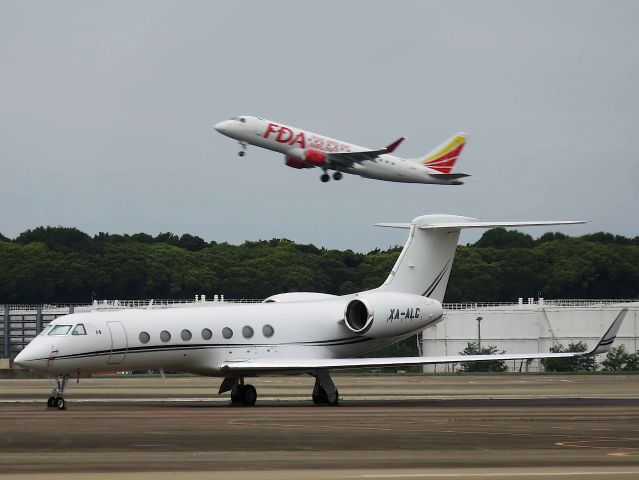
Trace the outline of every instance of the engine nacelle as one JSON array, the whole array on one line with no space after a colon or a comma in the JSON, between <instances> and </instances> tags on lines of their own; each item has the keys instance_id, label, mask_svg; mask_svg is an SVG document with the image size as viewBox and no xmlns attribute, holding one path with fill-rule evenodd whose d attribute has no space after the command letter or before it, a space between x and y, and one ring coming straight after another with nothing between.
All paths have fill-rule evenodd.
<instances>
[{"instance_id":1,"label":"engine nacelle","mask_svg":"<svg viewBox=\"0 0 639 480\"><path fill-rule=\"evenodd\" d=\"M316 150L309 149L304 151L302 155L305 162L311 165L320 167L326 165L326 154Z\"/></svg>"},{"instance_id":2,"label":"engine nacelle","mask_svg":"<svg viewBox=\"0 0 639 480\"><path fill-rule=\"evenodd\" d=\"M312 166L305 163L305 162L294 157L293 156L287 155L285 158L285 164L290 167L293 168L299 169L308 168L312 168Z\"/></svg>"},{"instance_id":3,"label":"engine nacelle","mask_svg":"<svg viewBox=\"0 0 639 480\"><path fill-rule=\"evenodd\" d=\"M344 313L344 321L347 328L357 334L373 337L400 335L424 328L430 324L438 321L442 318L443 310L440 301L416 295L400 293L380 292L369 292L358 295L347 303Z\"/></svg>"}]
</instances>

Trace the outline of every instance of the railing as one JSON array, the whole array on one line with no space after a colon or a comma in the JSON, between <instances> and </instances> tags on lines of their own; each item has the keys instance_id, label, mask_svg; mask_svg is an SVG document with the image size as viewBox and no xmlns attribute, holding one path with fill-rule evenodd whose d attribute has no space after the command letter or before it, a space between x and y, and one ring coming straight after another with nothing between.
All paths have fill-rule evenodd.
<instances>
[{"instance_id":1,"label":"railing","mask_svg":"<svg viewBox=\"0 0 639 480\"><path fill-rule=\"evenodd\" d=\"M498 307L544 307L583 307L604 306L619 305L621 304L639 307L639 299L594 299L590 300L576 299L566 299L548 300L542 298L535 302L478 302L456 303L443 303L444 310L459 310Z\"/></svg>"},{"instance_id":2,"label":"railing","mask_svg":"<svg viewBox=\"0 0 639 480\"><path fill-rule=\"evenodd\" d=\"M203 299L145 299L123 300L97 300L92 303L70 304L0 304L0 312L7 308L11 311L35 311L39 309L43 311L68 310L72 307L83 310L92 309L154 308L162 308L182 306L208 306L220 304L250 304L261 303L262 299L243 298L235 299L227 299L223 297ZM579 299L559 299L553 300L539 299L532 302L525 301L521 303L515 302L477 302L443 303L444 310L459 310L498 307L527 307L531 306L566 307L587 307L626 304L639 307L639 299L593 299L589 300Z\"/></svg>"},{"instance_id":3,"label":"railing","mask_svg":"<svg viewBox=\"0 0 639 480\"><path fill-rule=\"evenodd\" d=\"M212 298L202 299L145 299L123 300L96 300L92 303L60 304L0 304L0 311L4 311L6 307L10 311L35 311L39 309L43 311L62 310L68 310L72 307L83 310L100 309L146 308L163 308L177 306L207 306L221 304L248 304L261 303L262 299L241 298L239 299L228 299L216 296Z\"/></svg>"}]
</instances>

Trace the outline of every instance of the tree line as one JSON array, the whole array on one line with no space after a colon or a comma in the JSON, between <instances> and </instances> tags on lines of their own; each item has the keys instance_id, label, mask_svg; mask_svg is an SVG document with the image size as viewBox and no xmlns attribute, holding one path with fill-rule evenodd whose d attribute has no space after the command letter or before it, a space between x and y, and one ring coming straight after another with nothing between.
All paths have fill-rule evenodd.
<instances>
[{"instance_id":1,"label":"tree line","mask_svg":"<svg viewBox=\"0 0 639 480\"><path fill-rule=\"evenodd\" d=\"M264 298L273 294L292 291L314 291L335 294L346 294L378 286L386 279L402 247L359 253L348 250L328 249L283 239L249 241L239 245L206 241L196 235L164 233L155 236L144 234L122 235L103 233L91 236L75 228L39 227L24 232L13 240L0 235L0 303L88 303L93 298L125 299L140 298L191 298L196 294L223 294L228 298ZM516 231L494 229L486 232L476 243L458 246L445 301L450 302L514 301L519 297L576 298L636 298L639 294L639 237L631 238L602 233L571 237L558 233L548 233L537 239Z\"/></svg>"}]
</instances>

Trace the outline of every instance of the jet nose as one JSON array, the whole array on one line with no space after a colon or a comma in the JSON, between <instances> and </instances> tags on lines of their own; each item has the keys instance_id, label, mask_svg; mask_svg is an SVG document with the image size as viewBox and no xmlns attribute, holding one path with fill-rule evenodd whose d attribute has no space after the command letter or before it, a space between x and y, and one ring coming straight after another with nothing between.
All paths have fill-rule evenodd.
<instances>
[{"instance_id":1,"label":"jet nose","mask_svg":"<svg viewBox=\"0 0 639 480\"><path fill-rule=\"evenodd\" d=\"M226 120L216 124L214 127L217 132L227 135L230 130L230 127L232 122L228 120Z\"/></svg>"},{"instance_id":2,"label":"jet nose","mask_svg":"<svg viewBox=\"0 0 639 480\"><path fill-rule=\"evenodd\" d=\"M46 350L36 339L30 344L23 348L13 360L13 364L18 366L21 368L37 371L42 370L46 370L48 367L47 355Z\"/></svg>"},{"instance_id":3,"label":"jet nose","mask_svg":"<svg viewBox=\"0 0 639 480\"><path fill-rule=\"evenodd\" d=\"M14 359L13 363L18 366L22 368L26 368L25 362L26 358L25 351L23 348L23 350L19 352L17 356Z\"/></svg>"}]
</instances>

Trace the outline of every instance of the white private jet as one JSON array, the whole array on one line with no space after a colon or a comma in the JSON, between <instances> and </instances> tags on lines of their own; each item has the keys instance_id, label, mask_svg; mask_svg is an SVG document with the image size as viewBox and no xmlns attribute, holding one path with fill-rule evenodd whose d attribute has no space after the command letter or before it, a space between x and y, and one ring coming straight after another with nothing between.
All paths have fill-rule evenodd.
<instances>
[{"instance_id":1,"label":"white private jet","mask_svg":"<svg viewBox=\"0 0 639 480\"><path fill-rule=\"evenodd\" d=\"M238 141L242 148L238 155L244 156L247 145L251 144L284 154L286 166L298 169L318 167L324 171L320 178L322 182L328 182L330 178L327 170L334 170L333 180L341 180L343 172L368 178L393 182L451 185L459 185L463 183L460 179L470 175L451 172L466 143L466 134L459 132L431 152L418 159L408 160L392 155L394 151L405 138L401 138L381 149L373 150L265 119L251 116L241 116L215 124L214 128L219 132Z\"/></svg>"},{"instance_id":2,"label":"white private jet","mask_svg":"<svg viewBox=\"0 0 639 480\"><path fill-rule=\"evenodd\" d=\"M379 226L409 229L408 239L387 280L379 288L343 296L303 292L283 293L268 298L261 304L198 307L78 313L60 317L52 322L14 358L16 365L58 378L48 403L49 407L66 408L63 393L68 379L94 372L120 370L164 369L224 378L218 393L231 391L231 402L249 406L255 404L257 396L255 388L245 382L245 378L269 374L311 374L316 380L312 398L316 404L336 404L339 398L338 391L329 374L329 370L372 367L571 357L584 353L545 353L423 357L361 358L364 354L399 341L440 322L443 316L442 303L461 229L584 223L575 221L551 222L483 222L473 218L445 215L425 215L404 224L379 224ZM595 347L584 355L593 355L606 352L613 342L625 315L623 310Z\"/></svg>"}]
</instances>

